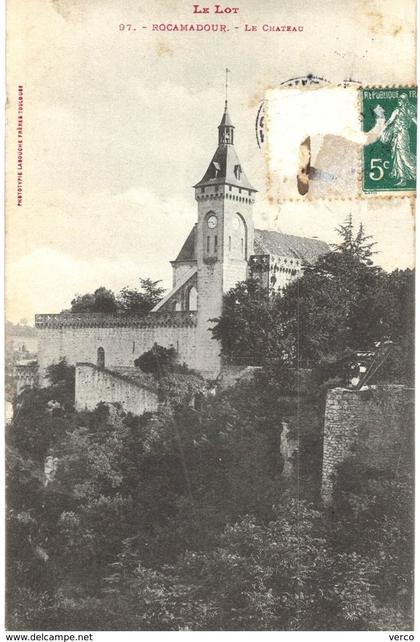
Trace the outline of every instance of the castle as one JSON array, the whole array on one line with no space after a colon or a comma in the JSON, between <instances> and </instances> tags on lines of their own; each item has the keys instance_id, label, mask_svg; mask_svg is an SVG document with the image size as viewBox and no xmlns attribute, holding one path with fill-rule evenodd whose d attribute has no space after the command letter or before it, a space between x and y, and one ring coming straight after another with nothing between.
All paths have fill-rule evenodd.
<instances>
[{"instance_id":1,"label":"castle","mask_svg":"<svg viewBox=\"0 0 420 642\"><path fill-rule=\"evenodd\" d=\"M157 343L165 347L174 346L180 361L201 372L205 378L214 379L220 375L223 365L220 345L211 337L211 320L221 315L224 294L238 283L252 276L256 277L268 291L278 291L300 276L305 265L314 263L319 256L329 251L328 244L317 239L287 235L276 231L254 229L253 207L257 190L250 183L238 158L234 145L235 129L230 117L226 99L224 112L218 128L218 146L202 178L194 187L197 206L197 219L175 260L171 262L173 270L173 288L146 317L125 317L108 314L80 313L36 314L35 323L39 337L38 362L40 381L44 379L46 367L65 358L69 364L80 364L76 370L76 406L82 388L86 391L89 386L95 386L97 391L91 400L91 404L101 395L113 397L103 401L113 401L118 387L112 385L112 377L118 377L119 386L123 380L133 382L134 360ZM77 371L83 366L83 386L77 382ZM86 400L82 404L89 406Z\"/></svg>"},{"instance_id":2,"label":"castle","mask_svg":"<svg viewBox=\"0 0 420 642\"><path fill-rule=\"evenodd\" d=\"M75 408L93 410L100 401L120 404L123 410L137 415L158 409L159 399L154 379L134 366L134 360L156 343L176 349L180 361L197 370L207 379L233 382L235 375L223 361L221 347L210 332L212 320L221 315L224 294L238 282L250 277L257 278L268 293L282 290L330 248L326 243L316 239L288 235L275 231L254 229L253 212L256 191L246 176L234 148L234 127L230 118L227 103L218 130L218 147L202 179L194 186L197 205L197 219L172 266L173 270L173 288L146 317L126 317L121 315L89 313L38 314L35 319L38 336L38 365L20 365L14 369L18 393L25 387L48 384L45 369L64 358L75 367ZM321 495L326 506L332 501L336 466L356 452L359 459L381 470L393 469L396 458L411 467L413 391L401 385L371 386L361 390L338 388L327 391L323 439L322 484ZM288 425L284 422L280 447L285 463L284 475L289 474L298 442L289 436Z\"/></svg>"}]
</instances>

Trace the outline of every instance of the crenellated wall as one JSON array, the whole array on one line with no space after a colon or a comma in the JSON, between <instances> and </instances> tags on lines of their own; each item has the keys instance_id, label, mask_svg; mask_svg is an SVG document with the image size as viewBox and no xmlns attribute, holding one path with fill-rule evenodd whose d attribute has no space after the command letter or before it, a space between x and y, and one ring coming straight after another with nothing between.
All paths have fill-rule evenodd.
<instances>
[{"instance_id":1,"label":"crenellated wall","mask_svg":"<svg viewBox=\"0 0 420 642\"><path fill-rule=\"evenodd\" d=\"M353 455L361 462L378 469L396 471L398 467L406 468L412 466L414 430L414 390L401 385L383 385L363 390L352 390L341 388L329 390L327 395L325 413L322 478L322 486L321 493L323 502L330 503L334 489L334 476L337 465Z\"/></svg>"},{"instance_id":2,"label":"crenellated wall","mask_svg":"<svg viewBox=\"0 0 420 642\"><path fill-rule=\"evenodd\" d=\"M39 337L38 360L41 382L45 374L45 368L52 363L56 363L64 357L71 366L81 362L97 363L98 348L103 348L105 355L105 366L108 368L134 365L134 360L157 343L165 347L173 346L177 350L180 362L186 362L189 367L197 368L196 333L196 313L174 313L170 315L131 319L110 315L86 314L36 315L35 323Z\"/></svg>"},{"instance_id":3,"label":"crenellated wall","mask_svg":"<svg viewBox=\"0 0 420 642\"><path fill-rule=\"evenodd\" d=\"M33 388L38 386L39 376L39 370L38 366L36 362L25 364L15 364L13 368L14 388L14 393L18 396L25 388Z\"/></svg>"}]
</instances>

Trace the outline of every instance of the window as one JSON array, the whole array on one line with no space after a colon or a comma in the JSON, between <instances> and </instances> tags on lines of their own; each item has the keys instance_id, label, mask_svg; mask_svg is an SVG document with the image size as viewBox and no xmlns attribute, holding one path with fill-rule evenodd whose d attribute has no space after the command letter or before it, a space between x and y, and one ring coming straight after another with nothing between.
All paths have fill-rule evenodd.
<instances>
[{"instance_id":1,"label":"window","mask_svg":"<svg viewBox=\"0 0 420 642\"><path fill-rule=\"evenodd\" d=\"M201 187L201 193L204 193L205 191L205 187Z\"/></svg>"},{"instance_id":2,"label":"window","mask_svg":"<svg viewBox=\"0 0 420 642\"><path fill-rule=\"evenodd\" d=\"M210 236L207 236L207 253L210 253Z\"/></svg>"},{"instance_id":3,"label":"window","mask_svg":"<svg viewBox=\"0 0 420 642\"><path fill-rule=\"evenodd\" d=\"M217 234L214 238L214 253L217 253L218 243L218 239Z\"/></svg>"},{"instance_id":4,"label":"window","mask_svg":"<svg viewBox=\"0 0 420 642\"><path fill-rule=\"evenodd\" d=\"M105 366L105 352L102 346L97 349L97 367L100 368L104 368Z\"/></svg>"},{"instance_id":5,"label":"window","mask_svg":"<svg viewBox=\"0 0 420 642\"><path fill-rule=\"evenodd\" d=\"M234 167L234 171L235 177L239 180L240 180L242 171L241 166L238 164L237 163Z\"/></svg>"},{"instance_id":6,"label":"window","mask_svg":"<svg viewBox=\"0 0 420 642\"><path fill-rule=\"evenodd\" d=\"M236 259L247 260L247 227L243 217L238 211L232 218L231 226L230 230L232 235L229 241L229 250L232 258Z\"/></svg>"},{"instance_id":7,"label":"window","mask_svg":"<svg viewBox=\"0 0 420 642\"><path fill-rule=\"evenodd\" d=\"M191 286L187 293L187 309L190 311L196 311L197 309L198 295L195 285Z\"/></svg>"}]
</instances>

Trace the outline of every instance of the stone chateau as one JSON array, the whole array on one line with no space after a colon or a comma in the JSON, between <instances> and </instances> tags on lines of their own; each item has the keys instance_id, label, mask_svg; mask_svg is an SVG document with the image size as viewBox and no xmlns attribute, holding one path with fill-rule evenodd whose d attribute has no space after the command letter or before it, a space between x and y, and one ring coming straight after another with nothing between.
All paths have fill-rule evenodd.
<instances>
[{"instance_id":1,"label":"stone chateau","mask_svg":"<svg viewBox=\"0 0 420 642\"><path fill-rule=\"evenodd\" d=\"M202 179L194 186L197 205L197 219L173 264L173 287L147 317L124 317L110 314L70 313L36 315L35 322L38 335L38 363L21 363L14 368L17 394L27 387L47 384L44 369L64 358L75 367L75 405L77 410L93 410L99 402L118 403L126 411L137 415L158 409L159 403L155 380L134 366L134 360L156 343L176 349L180 360L210 380L220 379L223 385L233 383L238 374L224 364L220 345L211 337L211 320L221 315L224 294L238 282L253 275L269 293L282 290L301 274L304 266L313 264L319 256L330 250L326 243L316 239L286 235L276 231L254 229L253 208L256 192L243 170L234 146L234 129L226 104L218 130L218 147ZM404 466L412 466L413 391L402 385L372 385L360 389L336 388L327 391L324 421L321 498L326 505L330 504L334 489L334 477L337 464L353 456L381 470L395 470L395 460ZM283 422L280 449L285 463L284 476L290 474L297 447L297 441L290 436L288 424Z\"/></svg>"},{"instance_id":2,"label":"stone chateau","mask_svg":"<svg viewBox=\"0 0 420 642\"><path fill-rule=\"evenodd\" d=\"M146 383L139 380L139 372L133 361L156 343L176 349L180 360L209 379L215 379L221 374L223 367L220 345L211 337L211 320L221 315L223 295L237 283L251 276L257 277L268 292L282 290L287 284L301 275L304 266L312 263L329 249L326 243L317 239L292 236L275 231L254 229L253 213L256 191L248 179L237 155L234 144L235 130L225 100L225 108L218 129L218 146L202 178L194 186L197 209L197 219L175 260L171 262L173 270L173 288L146 318L126 318L115 315L83 313L39 314L34 318L39 337L38 358L38 376L42 385L46 366L65 358L69 364L76 365L76 407L94 407L98 401L124 401L125 408L134 412L153 407Z\"/></svg>"}]
</instances>

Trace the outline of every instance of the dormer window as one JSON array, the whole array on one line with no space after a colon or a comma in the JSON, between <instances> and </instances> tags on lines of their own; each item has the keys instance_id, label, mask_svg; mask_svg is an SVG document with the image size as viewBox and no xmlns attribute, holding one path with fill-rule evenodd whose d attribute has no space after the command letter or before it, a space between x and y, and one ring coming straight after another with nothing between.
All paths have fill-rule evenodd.
<instances>
[{"instance_id":1,"label":"dormer window","mask_svg":"<svg viewBox=\"0 0 420 642\"><path fill-rule=\"evenodd\" d=\"M241 166L242 165L236 164L234 168L234 173L237 180L240 180L242 171Z\"/></svg>"},{"instance_id":2,"label":"dormer window","mask_svg":"<svg viewBox=\"0 0 420 642\"><path fill-rule=\"evenodd\" d=\"M214 176L214 178L217 178L220 172L220 164L217 162L213 162Z\"/></svg>"}]
</instances>

